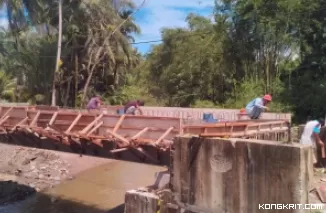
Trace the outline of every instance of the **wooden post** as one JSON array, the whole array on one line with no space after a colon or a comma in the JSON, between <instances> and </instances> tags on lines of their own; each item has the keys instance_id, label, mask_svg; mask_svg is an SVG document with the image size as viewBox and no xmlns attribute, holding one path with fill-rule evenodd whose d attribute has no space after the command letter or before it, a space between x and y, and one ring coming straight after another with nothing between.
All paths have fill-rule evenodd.
<instances>
[{"instance_id":1,"label":"wooden post","mask_svg":"<svg viewBox=\"0 0 326 213\"><path fill-rule=\"evenodd\" d=\"M175 127L170 127L170 128L166 130L166 131L155 143L155 145L157 145L171 132L174 128Z\"/></svg>"},{"instance_id":2,"label":"wooden post","mask_svg":"<svg viewBox=\"0 0 326 213\"><path fill-rule=\"evenodd\" d=\"M124 119L126 115L127 114L123 114L119 119L114 128L112 132L116 133L119 128L124 120Z\"/></svg>"},{"instance_id":3,"label":"wooden post","mask_svg":"<svg viewBox=\"0 0 326 213\"><path fill-rule=\"evenodd\" d=\"M149 127L147 127L145 128L132 137L130 138L133 140L135 140L136 139L149 130Z\"/></svg>"},{"instance_id":4,"label":"wooden post","mask_svg":"<svg viewBox=\"0 0 326 213\"><path fill-rule=\"evenodd\" d=\"M103 125L104 122L102 121L98 124L92 129L88 132L86 136L88 137L89 136L93 133L99 128Z\"/></svg>"},{"instance_id":5,"label":"wooden post","mask_svg":"<svg viewBox=\"0 0 326 213\"><path fill-rule=\"evenodd\" d=\"M55 121L58 114L58 111L54 113L49 123L49 125L53 125Z\"/></svg>"},{"instance_id":6,"label":"wooden post","mask_svg":"<svg viewBox=\"0 0 326 213\"><path fill-rule=\"evenodd\" d=\"M36 115L33 119L30 125L31 127L36 126L37 121L41 113L41 112L39 109Z\"/></svg>"},{"instance_id":7,"label":"wooden post","mask_svg":"<svg viewBox=\"0 0 326 213\"><path fill-rule=\"evenodd\" d=\"M82 115L80 112L75 119L69 127L65 132L67 134L71 133L70 132L80 119L82 116Z\"/></svg>"},{"instance_id":8,"label":"wooden post","mask_svg":"<svg viewBox=\"0 0 326 213\"><path fill-rule=\"evenodd\" d=\"M94 121L93 121L81 131L79 132L82 134L86 134L101 118L102 120L103 114L101 114L97 117L96 117Z\"/></svg>"}]
</instances>

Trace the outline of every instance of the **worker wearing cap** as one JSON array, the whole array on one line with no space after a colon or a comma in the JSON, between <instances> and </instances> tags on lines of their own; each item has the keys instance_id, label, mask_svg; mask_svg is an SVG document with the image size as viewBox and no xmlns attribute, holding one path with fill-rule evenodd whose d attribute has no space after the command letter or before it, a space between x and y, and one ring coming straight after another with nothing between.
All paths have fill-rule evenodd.
<instances>
[{"instance_id":1,"label":"worker wearing cap","mask_svg":"<svg viewBox=\"0 0 326 213\"><path fill-rule=\"evenodd\" d=\"M272 99L271 95L267 94L263 96L265 97L260 97L256 98L249 102L247 106L246 107L246 112L248 116L252 119L259 119L260 116L263 111L267 111L268 109L267 105L272 101Z\"/></svg>"},{"instance_id":2,"label":"worker wearing cap","mask_svg":"<svg viewBox=\"0 0 326 213\"><path fill-rule=\"evenodd\" d=\"M98 109L99 107L102 103L101 97L98 95L94 96L96 97L91 98L89 102L88 101L87 109L90 110Z\"/></svg>"},{"instance_id":3,"label":"worker wearing cap","mask_svg":"<svg viewBox=\"0 0 326 213\"><path fill-rule=\"evenodd\" d=\"M141 109L140 110L140 106L144 106L144 101L140 100L136 100L134 101L130 101L125 104L124 109L124 113L126 114L130 114L135 115L135 113L138 109L141 115L143 114L143 113Z\"/></svg>"},{"instance_id":4,"label":"worker wearing cap","mask_svg":"<svg viewBox=\"0 0 326 213\"><path fill-rule=\"evenodd\" d=\"M319 144L323 150L324 146L324 144L322 140L321 140L319 136L320 130L321 127L324 126L324 119L319 119L317 120L312 120L307 122L304 128L303 132L301 136L300 143L303 144L311 145L313 149L313 161L315 165L317 162L318 157L317 156L317 144Z\"/></svg>"}]
</instances>

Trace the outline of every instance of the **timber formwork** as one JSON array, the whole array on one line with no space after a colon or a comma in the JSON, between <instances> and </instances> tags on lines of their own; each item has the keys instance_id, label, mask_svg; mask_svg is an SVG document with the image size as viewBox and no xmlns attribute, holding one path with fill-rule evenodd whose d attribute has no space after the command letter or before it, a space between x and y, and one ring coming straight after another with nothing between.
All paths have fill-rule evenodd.
<instances>
[{"instance_id":1,"label":"timber formwork","mask_svg":"<svg viewBox=\"0 0 326 213\"><path fill-rule=\"evenodd\" d=\"M58 144L70 147L80 147L79 152L85 153L85 149L91 145L95 155L98 149L113 155L130 151L138 153L140 159L155 163L168 164L166 160L162 160L162 154L167 160L168 158L173 139L178 135L191 135L204 137L243 138L249 138L285 141L290 140L289 122L286 120L233 121L210 124L198 124L175 117L170 117L119 115L115 115L102 111L72 110L74 109L60 109L56 107L44 106L20 106L14 107L2 106L0 109L0 130L2 135L9 139L21 133L27 141L31 137L38 140L37 145L42 147L42 141L49 140L54 144ZM20 144L24 144L23 140Z\"/></svg>"}]
</instances>

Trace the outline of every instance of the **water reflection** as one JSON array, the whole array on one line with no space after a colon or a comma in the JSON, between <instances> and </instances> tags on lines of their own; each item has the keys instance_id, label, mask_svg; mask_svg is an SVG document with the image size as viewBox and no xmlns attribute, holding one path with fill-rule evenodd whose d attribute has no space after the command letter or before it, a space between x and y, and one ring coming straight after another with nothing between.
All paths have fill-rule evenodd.
<instances>
[{"instance_id":1,"label":"water reflection","mask_svg":"<svg viewBox=\"0 0 326 213\"><path fill-rule=\"evenodd\" d=\"M156 172L163 171L164 167L143 164L120 161L114 161L114 162L94 168L80 174L76 179L59 185L54 188L42 193L37 193L34 198L31 198L22 203L17 204L10 209L0 209L0 213L11 213L89 213L123 213L124 209L124 196L126 191L132 189L153 184L154 182L154 176Z\"/></svg>"}]
</instances>

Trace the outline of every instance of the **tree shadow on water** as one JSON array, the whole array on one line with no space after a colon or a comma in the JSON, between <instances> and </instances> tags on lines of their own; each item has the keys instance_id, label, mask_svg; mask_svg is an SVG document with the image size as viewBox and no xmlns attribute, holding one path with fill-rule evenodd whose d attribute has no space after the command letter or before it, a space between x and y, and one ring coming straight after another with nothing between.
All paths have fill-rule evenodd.
<instances>
[{"instance_id":1,"label":"tree shadow on water","mask_svg":"<svg viewBox=\"0 0 326 213\"><path fill-rule=\"evenodd\" d=\"M14 207L16 213L45 213L43 212L52 213L124 213L124 204L121 204L109 209L101 209L95 206L87 205L77 201L70 200L60 197L56 197L46 193L42 192L37 192L32 188L28 186L20 184L10 181L0 181L0 212L13 212L12 210Z\"/></svg>"}]
</instances>

